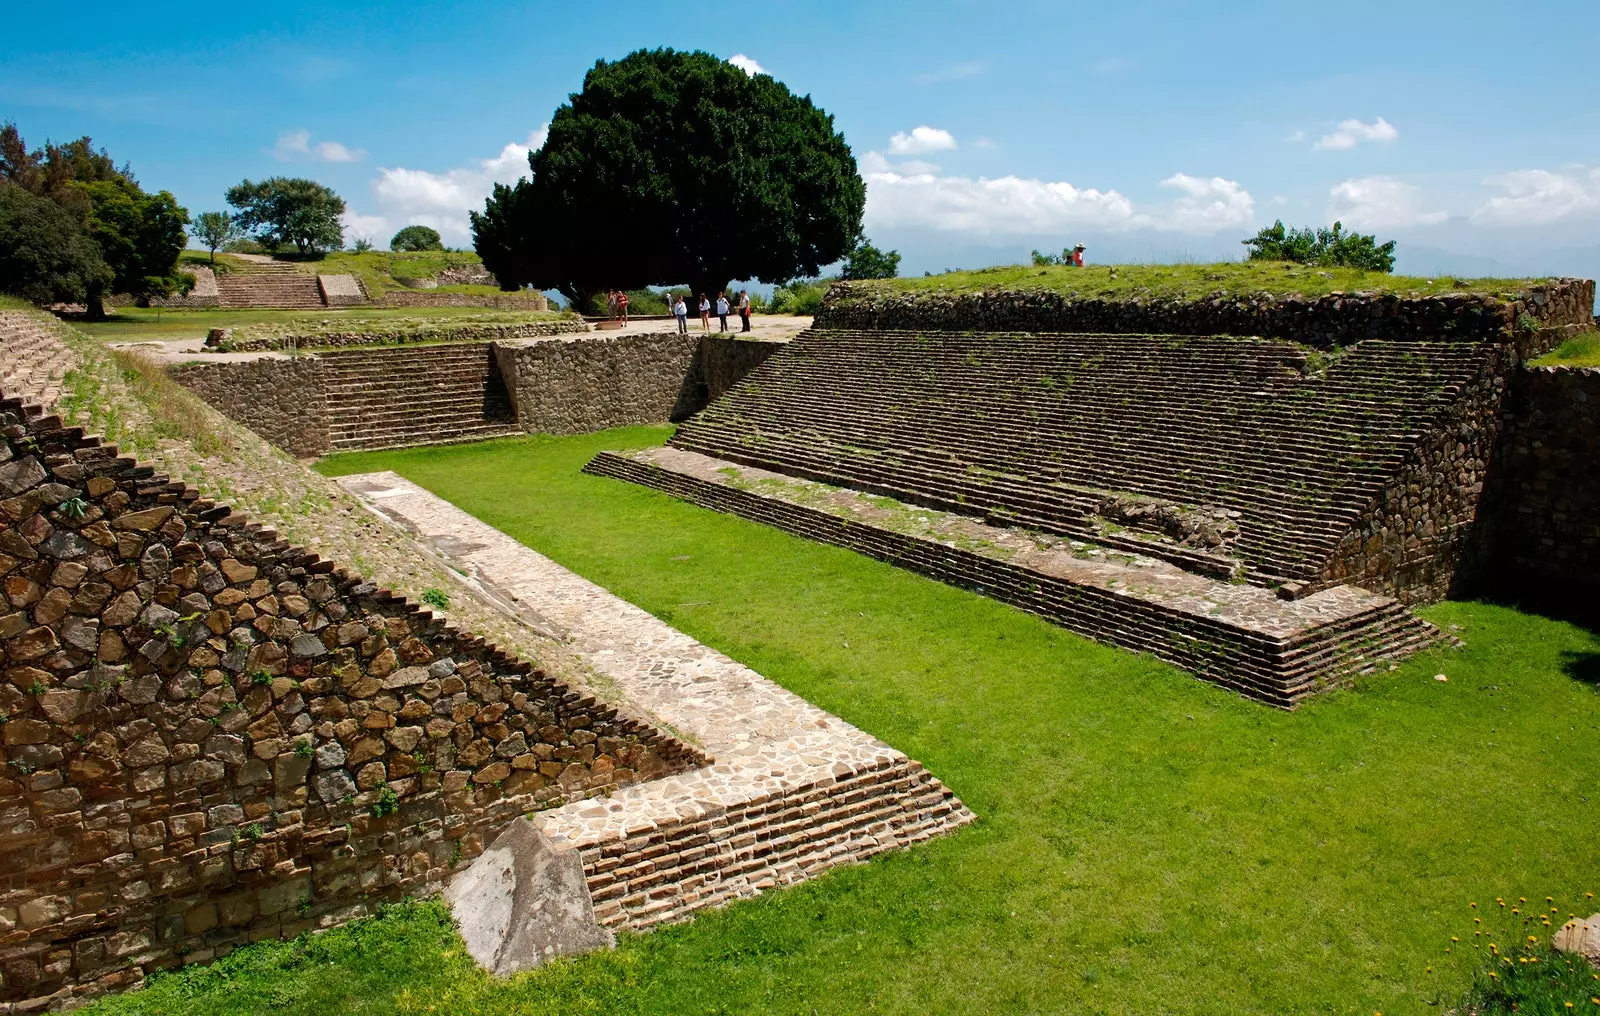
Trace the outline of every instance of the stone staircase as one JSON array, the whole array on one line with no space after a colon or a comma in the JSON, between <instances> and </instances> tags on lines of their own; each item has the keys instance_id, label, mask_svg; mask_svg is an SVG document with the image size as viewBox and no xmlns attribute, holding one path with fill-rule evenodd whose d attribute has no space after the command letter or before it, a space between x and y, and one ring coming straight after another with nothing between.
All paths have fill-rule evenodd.
<instances>
[{"instance_id":1,"label":"stone staircase","mask_svg":"<svg viewBox=\"0 0 1600 1016\"><path fill-rule=\"evenodd\" d=\"M1372 340L1347 350L1324 365L1309 362L1306 348L1287 341L1236 337L842 331L809 329L677 433L673 447L981 518L996 525L1032 528L1162 558L1207 575L1241 575L1257 585L1314 581L1341 539L1429 426L1479 370L1490 351L1472 343ZM1224 519L1238 531L1224 546L1192 545L1103 515L1108 497L1165 502Z\"/></svg>"},{"instance_id":2,"label":"stone staircase","mask_svg":"<svg viewBox=\"0 0 1600 1016\"><path fill-rule=\"evenodd\" d=\"M491 343L460 343L398 348L385 347L320 353L332 449L337 450L374 449L469 441L522 433L516 426L514 409L501 376Z\"/></svg>"},{"instance_id":3,"label":"stone staircase","mask_svg":"<svg viewBox=\"0 0 1600 1016\"><path fill-rule=\"evenodd\" d=\"M219 306L228 309L253 308L288 309L322 309L326 306L315 274L302 271L294 266L263 257L236 256L250 264L247 271L232 271L217 276Z\"/></svg>"},{"instance_id":4,"label":"stone staircase","mask_svg":"<svg viewBox=\"0 0 1600 1016\"><path fill-rule=\"evenodd\" d=\"M64 375L79 365L79 359L62 341L54 323L40 315L23 311L0 310L0 391L8 397L20 399L47 409L54 407L61 398Z\"/></svg>"}]
</instances>

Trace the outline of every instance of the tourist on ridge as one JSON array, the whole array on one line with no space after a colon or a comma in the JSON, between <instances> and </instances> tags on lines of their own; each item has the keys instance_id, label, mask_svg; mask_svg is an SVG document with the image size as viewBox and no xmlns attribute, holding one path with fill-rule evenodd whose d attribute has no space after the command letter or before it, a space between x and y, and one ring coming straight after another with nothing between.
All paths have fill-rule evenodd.
<instances>
[{"instance_id":1,"label":"tourist on ridge","mask_svg":"<svg viewBox=\"0 0 1600 1016\"><path fill-rule=\"evenodd\" d=\"M719 292L716 302L716 309L720 324L720 331L724 333L728 331L727 317L730 310L730 306L728 301L724 292Z\"/></svg>"},{"instance_id":2,"label":"tourist on ridge","mask_svg":"<svg viewBox=\"0 0 1600 1016\"><path fill-rule=\"evenodd\" d=\"M699 294L699 312L703 327L703 331L709 333L709 319L710 303L704 294Z\"/></svg>"},{"instance_id":3,"label":"tourist on ridge","mask_svg":"<svg viewBox=\"0 0 1600 1016\"><path fill-rule=\"evenodd\" d=\"M1071 256L1070 263L1075 266L1080 267L1084 266L1084 257L1085 245L1080 243L1073 248Z\"/></svg>"},{"instance_id":4,"label":"tourist on ridge","mask_svg":"<svg viewBox=\"0 0 1600 1016\"><path fill-rule=\"evenodd\" d=\"M624 326L628 324L628 316L629 298L627 292L619 290L617 295L618 315L621 322Z\"/></svg>"},{"instance_id":5,"label":"tourist on ridge","mask_svg":"<svg viewBox=\"0 0 1600 1016\"><path fill-rule=\"evenodd\" d=\"M614 319L617 317L618 305L618 294L616 290L608 290L607 299L607 314L609 318Z\"/></svg>"},{"instance_id":6,"label":"tourist on ridge","mask_svg":"<svg viewBox=\"0 0 1600 1016\"><path fill-rule=\"evenodd\" d=\"M687 334L687 316L688 310L683 296L669 297L672 301L672 309L677 321L680 334Z\"/></svg>"},{"instance_id":7,"label":"tourist on ridge","mask_svg":"<svg viewBox=\"0 0 1600 1016\"><path fill-rule=\"evenodd\" d=\"M738 308L739 313L742 320L742 327L741 331L747 333L751 331L750 315L751 313L751 302L747 290L741 290Z\"/></svg>"}]
</instances>

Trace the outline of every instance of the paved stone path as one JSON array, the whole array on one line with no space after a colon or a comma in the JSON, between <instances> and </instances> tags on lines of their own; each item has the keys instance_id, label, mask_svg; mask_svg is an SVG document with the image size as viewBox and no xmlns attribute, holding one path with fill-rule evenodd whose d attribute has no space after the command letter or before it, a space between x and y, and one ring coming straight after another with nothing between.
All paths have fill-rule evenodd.
<instances>
[{"instance_id":1,"label":"paved stone path","mask_svg":"<svg viewBox=\"0 0 1600 1016\"><path fill-rule=\"evenodd\" d=\"M582 850L601 922L637 928L685 916L692 910L811 876L832 865L856 861L957 828L974 816L930 775L903 754L564 568L390 471L343 477L339 482L383 516L413 531L461 569L533 615L540 627L557 631L596 672L616 683L627 705L701 747L715 759L712 766L538 814L534 819L548 837Z\"/></svg>"}]
</instances>

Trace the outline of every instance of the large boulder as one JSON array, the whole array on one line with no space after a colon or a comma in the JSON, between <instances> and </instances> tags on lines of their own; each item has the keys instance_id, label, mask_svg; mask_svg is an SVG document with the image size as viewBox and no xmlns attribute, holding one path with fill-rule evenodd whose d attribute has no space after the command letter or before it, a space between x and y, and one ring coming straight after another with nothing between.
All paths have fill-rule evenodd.
<instances>
[{"instance_id":1,"label":"large boulder","mask_svg":"<svg viewBox=\"0 0 1600 1016\"><path fill-rule=\"evenodd\" d=\"M444 894L471 955L490 973L504 977L538 966L550 957L613 947L615 937L596 921L579 854L574 849L557 849L527 818L518 818L470 866L454 875Z\"/></svg>"}]
</instances>

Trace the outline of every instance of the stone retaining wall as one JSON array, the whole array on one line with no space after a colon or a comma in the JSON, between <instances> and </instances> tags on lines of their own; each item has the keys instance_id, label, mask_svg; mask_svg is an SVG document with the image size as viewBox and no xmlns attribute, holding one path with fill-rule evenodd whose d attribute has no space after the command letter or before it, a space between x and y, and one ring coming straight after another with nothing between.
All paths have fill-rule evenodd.
<instances>
[{"instance_id":1,"label":"stone retaining wall","mask_svg":"<svg viewBox=\"0 0 1600 1016\"><path fill-rule=\"evenodd\" d=\"M243 943L335 925L368 912L374 903L436 887L517 815L703 766L699 752L613 709L231 512L29 406L0 401L0 634L6 683L0 687L0 923L0 1004L8 1011L33 1011L135 983L152 970L215 958Z\"/></svg>"},{"instance_id":2,"label":"stone retaining wall","mask_svg":"<svg viewBox=\"0 0 1600 1016\"><path fill-rule=\"evenodd\" d=\"M330 422L323 361L313 356L293 358L266 358L249 361L233 361L176 366L168 371L172 378L212 406L280 448L300 458L318 457L331 451Z\"/></svg>"},{"instance_id":3,"label":"stone retaining wall","mask_svg":"<svg viewBox=\"0 0 1600 1016\"><path fill-rule=\"evenodd\" d=\"M886 291L866 284L842 282L829 289L813 325L819 328L960 331L1005 331L1205 335L1225 334L1279 337L1328 348L1372 338L1458 338L1463 341L1504 341L1529 322L1524 315L1536 320L1539 327L1593 326L1595 289L1590 280L1562 279L1532 287L1516 299L1455 293L1419 298L1377 293L1341 293L1312 298L1295 295L1220 295L1194 300L1073 299L1061 293L1019 290L955 294L935 292L909 293Z\"/></svg>"},{"instance_id":4,"label":"stone retaining wall","mask_svg":"<svg viewBox=\"0 0 1600 1016\"><path fill-rule=\"evenodd\" d=\"M1490 503L1497 525L1495 547L1499 563L1516 579L1562 583L1592 590L1600 587L1600 368L1555 367L1526 367L1512 376L1501 438L1490 479Z\"/></svg>"},{"instance_id":5,"label":"stone retaining wall","mask_svg":"<svg viewBox=\"0 0 1600 1016\"><path fill-rule=\"evenodd\" d=\"M704 404L703 385L697 367L701 336L675 333L635 334L607 337L595 335L569 340L557 338L496 345L501 373L515 405L518 427L530 433L574 434L685 418Z\"/></svg>"},{"instance_id":6,"label":"stone retaining wall","mask_svg":"<svg viewBox=\"0 0 1600 1016\"><path fill-rule=\"evenodd\" d=\"M383 293L377 302L379 306L394 307L472 307L535 311L544 312L549 310L548 299L541 293L525 292L490 294L445 293L422 291L397 291L391 290Z\"/></svg>"},{"instance_id":7,"label":"stone retaining wall","mask_svg":"<svg viewBox=\"0 0 1600 1016\"><path fill-rule=\"evenodd\" d=\"M231 336L211 344L220 351L233 352L268 351L294 349L332 348L446 341L501 341L518 338L587 333L587 328L580 319L511 324L452 326L448 324L413 328L402 331L338 331L235 339Z\"/></svg>"},{"instance_id":8,"label":"stone retaining wall","mask_svg":"<svg viewBox=\"0 0 1600 1016\"><path fill-rule=\"evenodd\" d=\"M317 279L323 302L330 307L354 306L369 302L364 287L356 276L349 274L318 274Z\"/></svg>"}]
</instances>

